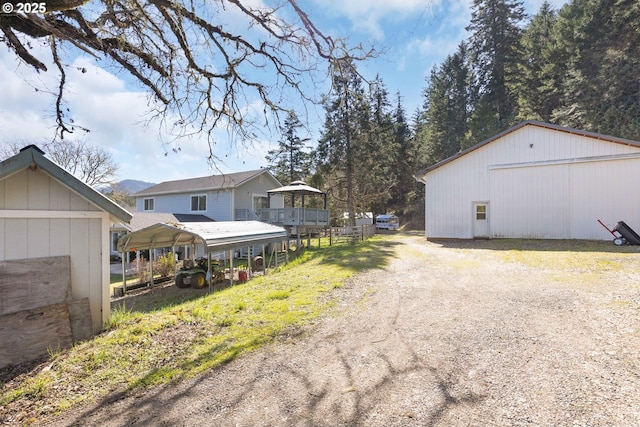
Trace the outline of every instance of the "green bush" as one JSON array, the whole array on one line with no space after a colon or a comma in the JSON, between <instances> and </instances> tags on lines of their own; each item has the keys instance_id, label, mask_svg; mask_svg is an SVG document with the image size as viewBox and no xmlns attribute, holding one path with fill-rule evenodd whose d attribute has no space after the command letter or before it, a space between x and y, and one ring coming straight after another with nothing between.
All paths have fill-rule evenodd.
<instances>
[{"instance_id":1,"label":"green bush","mask_svg":"<svg viewBox=\"0 0 640 427\"><path fill-rule=\"evenodd\" d=\"M174 275L174 269L175 257L173 253L170 252L157 258L153 265L154 275L158 274L162 277L168 277Z\"/></svg>"},{"instance_id":2,"label":"green bush","mask_svg":"<svg viewBox=\"0 0 640 427\"><path fill-rule=\"evenodd\" d=\"M147 282L150 278L148 264L147 260L142 257L136 257L132 263L132 267L134 274L138 279L140 283Z\"/></svg>"}]
</instances>

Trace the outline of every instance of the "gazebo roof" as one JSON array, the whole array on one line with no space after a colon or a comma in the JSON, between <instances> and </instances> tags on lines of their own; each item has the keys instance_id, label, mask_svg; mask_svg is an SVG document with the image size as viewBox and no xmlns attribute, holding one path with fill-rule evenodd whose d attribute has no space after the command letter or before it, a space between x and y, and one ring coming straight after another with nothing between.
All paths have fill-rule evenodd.
<instances>
[{"instance_id":1,"label":"gazebo roof","mask_svg":"<svg viewBox=\"0 0 640 427\"><path fill-rule=\"evenodd\" d=\"M268 190L267 193L290 193L303 195L320 194L325 194L324 192L316 188L309 186L303 181L294 181L288 185L271 190Z\"/></svg>"}]
</instances>

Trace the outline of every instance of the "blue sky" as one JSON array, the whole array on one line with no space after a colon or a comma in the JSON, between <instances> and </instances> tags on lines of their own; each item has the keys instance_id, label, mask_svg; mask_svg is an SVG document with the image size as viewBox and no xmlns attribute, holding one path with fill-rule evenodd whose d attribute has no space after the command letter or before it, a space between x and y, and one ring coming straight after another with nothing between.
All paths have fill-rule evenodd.
<instances>
[{"instance_id":1,"label":"blue sky","mask_svg":"<svg viewBox=\"0 0 640 427\"><path fill-rule=\"evenodd\" d=\"M162 144L168 131L156 122L146 123L148 95L125 74L114 74L111 69L102 69L94 58L80 56L73 58L68 76L68 104L77 122L91 129L91 133L81 138L108 151L119 165L118 179L134 179L153 182L187 178L221 172L228 173L268 166L265 157L268 150L277 146L278 134L266 134L250 146L226 144L227 134L221 130L217 138L222 142L216 146L216 154L221 160L214 171L206 160L208 150L205 138L182 141L180 152L176 154ZM471 0L304 0L299 3L323 32L348 38L355 42L374 43L385 50L385 55L360 67L363 74L372 80L378 73L386 85L394 106L396 91L401 93L408 118L422 102L422 92L426 84L425 79L432 67L454 52L459 42L467 37L465 30L471 15ZM46 73L37 74L24 64L19 64L4 46L0 46L0 142L38 143L51 139L55 126L53 111L54 98L45 91L55 92L57 76L53 67ZM310 129L318 129L323 122L322 107L308 106L308 116ZM536 14L544 0L527 0L524 5L530 15ZM549 0L553 7L560 8L565 0ZM87 73L73 72L83 67ZM262 0L250 0L256 4Z\"/></svg>"}]
</instances>

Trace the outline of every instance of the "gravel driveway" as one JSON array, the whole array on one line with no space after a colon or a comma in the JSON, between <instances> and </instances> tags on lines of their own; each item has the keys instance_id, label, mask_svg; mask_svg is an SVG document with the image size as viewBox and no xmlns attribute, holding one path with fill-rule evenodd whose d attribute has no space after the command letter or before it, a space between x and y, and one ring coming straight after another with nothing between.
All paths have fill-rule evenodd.
<instances>
[{"instance_id":1,"label":"gravel driveway","mask_svg":"<svg viewBox=\"0 0 640 427\"><path fill-rule=\"evenodd\" d=\"M601 246L611 251L595 267L566 265L566 253L562 265L523 262L518 252L494 247L498 242L431 243L418 236L398 235L385 245L393 254L384 270L369 271L354 278L346 287L337 290L338 305L332 313L260 350L240 358L200 378L134 396L109 401L65 416L56 425L253 426L628 426L640 425L640 253L626 255L623 269L614 245Z\"/></svg>"}]
</instances>

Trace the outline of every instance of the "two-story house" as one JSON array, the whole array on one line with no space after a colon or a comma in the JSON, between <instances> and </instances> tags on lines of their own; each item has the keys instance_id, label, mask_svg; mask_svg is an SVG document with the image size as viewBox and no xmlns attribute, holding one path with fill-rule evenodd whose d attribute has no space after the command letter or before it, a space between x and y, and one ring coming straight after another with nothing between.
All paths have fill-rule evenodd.
<instances>
[{"instance_id":1,"label":"two-story house","mask_svg":"<svg viewBox=\"0 0 640 427\"><path fill-rule=\"evenodd\" d=\"M268 191L282 185L267 169L259 169L250 171L163 182L136 193L136 211L141 212L162 212L178 214L195 214L204 215L216 221L231 221L242 219L254 218L255 213L258 209L267 208L284 208L284 197L279 194L269 197Z\"/></svg>"}]
</instances>

